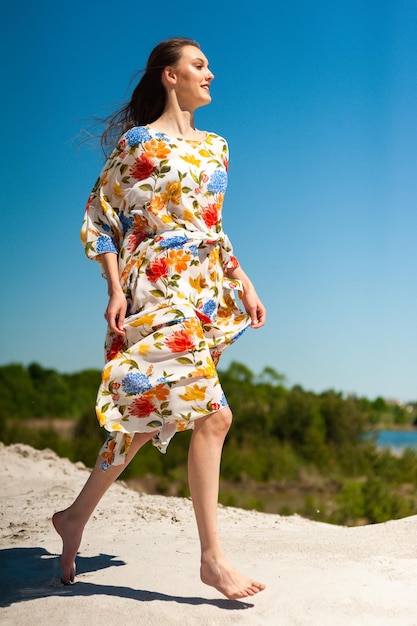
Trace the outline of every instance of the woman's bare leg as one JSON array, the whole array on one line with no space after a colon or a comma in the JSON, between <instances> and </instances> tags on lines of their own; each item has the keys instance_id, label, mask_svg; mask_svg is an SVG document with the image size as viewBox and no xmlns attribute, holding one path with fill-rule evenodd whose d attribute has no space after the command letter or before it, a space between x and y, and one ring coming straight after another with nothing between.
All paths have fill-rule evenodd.
<instances>
[{"instance_id":1,"label":"woman's bare leg","mask_svg":"<svg viewBox=\"0 0 417 626\"><path fill-rule=\"evenodd\" d=\"M95 466L83 488L73 503L68 508L53 515L52 521L55 528L62 539L63 545L61 560L62 580L63 584L69 584L74 581L75 573L75 558L79 548L84 528L95 508L107 490L120 475L139 449L152 438L153 433L136 433L132 440L126 459L126 464L114 466L104 471L100 467L103 460L101 456L98 457Z\"/></svg>"},{"instance_id":2,"label":"woman's bare leg","mask_svg":"<svg viewBox=\"0 0 417 626\"><path fill-rule=\"evenodd\" d=\"M265 588L263 584L248 578L233 568L227 560L223 552L220 542L217 523L217 515L220 465L221 455L225 437L231 424L231 412L227 407L208 416L197 419L194 423L194 428L189 449L188 466L188 479L197 523L201 546L201 580L205 583L214 587L230 599L236 599L252 596Z\"/></svg>"}]
</instances>

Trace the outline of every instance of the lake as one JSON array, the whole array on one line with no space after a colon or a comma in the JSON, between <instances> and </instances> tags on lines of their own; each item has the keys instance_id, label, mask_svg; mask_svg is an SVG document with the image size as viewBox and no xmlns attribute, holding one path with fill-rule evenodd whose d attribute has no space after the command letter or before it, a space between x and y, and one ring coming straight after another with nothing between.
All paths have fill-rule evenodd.
<instances>
[{"instance_id":1,"label":"lake","mask_svg":"<svg viewBox=\"0 0 417 626\"><path fill-rule=\"evenodd\" d=\"M417 431L403 431L381 430L374 433L376 437L375 442L380 448L390 448L396 452L401 452L407 447L417 449Z\"/></svg>"}]
</instances>

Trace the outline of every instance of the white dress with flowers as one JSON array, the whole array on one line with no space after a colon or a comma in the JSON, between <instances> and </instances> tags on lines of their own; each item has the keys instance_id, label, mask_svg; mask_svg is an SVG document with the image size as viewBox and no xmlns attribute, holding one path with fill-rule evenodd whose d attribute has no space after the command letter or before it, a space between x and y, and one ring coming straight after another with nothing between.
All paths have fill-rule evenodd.
<instances>
[{"instance_id":1,"label":"white dress with flowers","mask_svg":"<svg viewBox=\"0 0 417 626\"><path fill-rule=\"evenodd\" d=\"M102 450L103 468L123 463L134 432L154 432L153 442L163 453L175 433L192 427L195 419L213 412L227 404L215 367L223 350L235 340L250 323L249 316L238 308L233 292L241 286L226 277L225 270L239 266L229 240L222 229L221 212L227 183L228 149L226 140L210 132L202 142L169 137L146 127L134 127L123 135L107 162L90 196L85 215L81 235L87 256L99 261L102 253L113 252L118 255L120 281L128 303L124 338L109 331L106 337L106 362L98 395L96 409L99 422L110 433Z\"/></svg>"}]
</instances>

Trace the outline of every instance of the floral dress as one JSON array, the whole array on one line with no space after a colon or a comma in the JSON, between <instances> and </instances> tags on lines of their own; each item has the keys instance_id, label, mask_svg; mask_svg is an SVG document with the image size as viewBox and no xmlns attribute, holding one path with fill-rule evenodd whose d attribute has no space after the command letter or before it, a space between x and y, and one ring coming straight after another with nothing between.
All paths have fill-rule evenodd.
<instances>
[{"instance_id":1,"label":"floral dress","mask_svg":"<svg viewBox=\"0 0 417 626\"><path fill-rule=\"evenodd\" d=\"M124 338L108 330L105 345L106 362L97 398L96 410L99 422L110 433L101 451L103 469L123 463L135 432L154 432L153 443L163 453L176 432L194 427L192 422L227 405L215 367L223 350L235 340L250 324L250 317L238 308L233 292L241 287L238 281L228 279L224 271L238 266L229 240L222 228L221 211L227 183L228 149L226 140L210 132L202 142L169 137L142 125L126 132L107 161L90 195L83 222L81 237L87 256L99 261L102 253L112 252L118 255L120 282L128 303Z\"/></svg>"}]
</instances>

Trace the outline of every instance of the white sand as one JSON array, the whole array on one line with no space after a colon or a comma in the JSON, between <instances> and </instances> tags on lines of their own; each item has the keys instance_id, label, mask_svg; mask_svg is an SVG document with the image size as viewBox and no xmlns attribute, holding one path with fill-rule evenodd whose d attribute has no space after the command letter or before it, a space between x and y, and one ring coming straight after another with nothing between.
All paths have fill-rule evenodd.
<instances>
[{"instance_id":1,"label":"white sand","mask_svg":"<svg viewBox=\"0 0 417 626\"><path fill-rule=\"evenodd\" d=\"M199 581L199 548L191 502L187 499L142 495L117 482L105 496L86 529L77 562L78 574L76 584L65 588L59 581L59 560L61 542L50 524L51 513L67 506L85 482L89 472L84 467L59 458L49 450L41 451L19 444L6 447L0 444L0 531L0 623L6 625L109 625L113 624L219 626L228 624L292 626L417 626L417 517L359 528L345 528L309 521L296 516L284 517L223 507L219 507L219 523L225 549L233 564L249 575L266 583L268 589L248 601L230 601Z\"/></svg>"}]
</instances>

